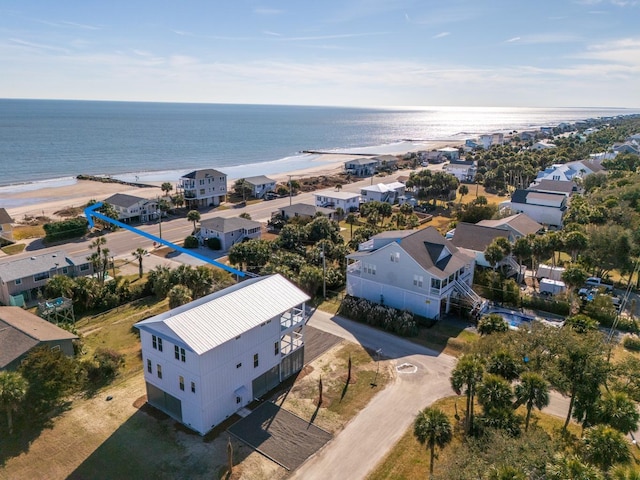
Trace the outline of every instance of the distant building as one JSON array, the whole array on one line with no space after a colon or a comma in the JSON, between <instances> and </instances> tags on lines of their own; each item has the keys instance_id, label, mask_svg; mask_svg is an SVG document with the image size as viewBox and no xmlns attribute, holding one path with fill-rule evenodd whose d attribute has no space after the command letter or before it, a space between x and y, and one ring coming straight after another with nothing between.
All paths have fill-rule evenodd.
<instances>
[{"instance_id":1,"label":"distant building","mask_svg":"<svg viewBox=\"0 0 640 480\"><path fill-rule=\"evenodd\" d=\"M563 219L568 207L568 196L558 193L545 193L528 190L517 189L512 195L511 200L500 203L500 210L507 208L514 212L520 212L525 213L532 219L541 224L559 228L563 227Z\"/></svg>"},{"instance_id":2,"label":"distant building","mask_svg":"<svg viewBox=\"0 0 640 480\"><path fill-rule=\"evenodd\" d=\"M449 160L454 161L459 159L459 150L458 148L450 147L446 147L436 150Z\"/></svg>"},{"instance_id":3,"label":"distant building","mask_svg":"<svg viewBox=\"0 0 640 480\"><path fill-rule=\"evenodd\" d=\"M287 220L295 217L311 219L320 214L334 221L335 209L300 203L296 203L289 206L285 206L280 208L279 212L282 217Z\"/></svg>"},{"instance_id":4,"label":"distant building","mask_svg":"<svg viewBox=\"0 0 640 480\"><path fill-rule=\"evenodd\" d=\"M184 197L186 206L190 209L200 207L217 206L224 200L227 193L227 175L217 170L211 169L202 169L190 172L179 179L177 186L177 193L181 193Z\"/></svg>"},{"instance_id":5,"label":"distant building","mask_svg":"<svg viewBox=\"0 0 640 480\"><path fill-rule=\"evenodd\" d=\"M203 242L210 238L219 238L221 245L221 251L228 251L233 245L247 239L255 239L261 237L261 231L262 223L240 217L227 218L219 217L214 217L200 222L200 231L198 235Z\"/></svg>"},{"instance_id":6,"label":"distant building","mask_svg":"<svg viewBox=\"0 0 640 480\"><path fill-rule=\"evenodd\" d=\"M148 402L174 419L202 435L303 368L306 314L305 303L311 298L279 274L247 280L136 324L139 329Z\"/></svg>"},{"instance_id":7,"label":"distant building","mask_svg":"<svg viewBox=\"0 0 640 480\"><path fill-rule=\"evenodd\" d=\"M524 213L519 213L514 215L509 216L496 220L483 220L477 223L477 225L486 226L498 229L507 230L509 233L509 238L511 242L515 242L519 238L532 234L536 234L540 232L545 228L540 224Z\"/></svg>"},{"instance_id":8,"label":"distant building","mask_svg":"<svg viewBox=\"0 0 640 480\"><path fill-rule=\"evenodd\" d=\"M373 158L364 158L360 157L358 158L352 159L345 162L345 171L355 176L364 177L371 176L375 174L379 163L377 159Z\"/></svg>"},{"instance_id":9,"label":"distant building","mask_svg":"<svg viewBox=\"0 0 640 480\"><path fill-rule=\"evenodd\" d=\"M53 350L59 350L70 357L74 355L73 341L79 337L19 307L11 306L0 307L0 370L16 370L24 358L36 347L45 346Z\"/></svg>"},{"instance_id":10,"label":"distant building","mask_svg":"<svg viewBox=\"0 0 640 480\"><path fill-rule=\"evenodd\" d=\"M341 191L325 190L313 194L315 198L315 206L326 207L335 209L342 208L345 213L349 213L358 209L360 204L360 195L361 194Z\"/></svg>"},{"instance_id":11,"label":"distant building","mask_svg":"<svg viewBox=\"0 0 640 480\"><path fill-rule=\"evenodd\" d=\"M376 201L393 204L398 203L399 197L403 196L405 192L405 184L400 182L393 182L388 184L380 183L373 185L362 187L360 193L360 197L361 203L364 203L372 201Z\"/></svg>"},{"instance_id":12,"label":"distant building","mask_svg":"<svg viewBox=\"0 0 640 480\"><path fill-rule=\"evenodd\" d=\"M467 183L471 183L474 181L477 170L477 162L470 160L453 160L445 166L444 170L448 173L454 176L461 182Z\"/></svg>"},{"instance_id":13,"label":"distant building","mask_svg":"<svg viewBox=\"0 0 640 480\"><path fill-rule=\"evenodd\" d=\"M251 186L252 194L255 198L263 198L267 192L271 192L275 191L276 181L265 176L256 176L252 177L248 177L244 179L245 183Z\"/></svg>"},{"instance_id":14,"label":"distant building","mask_svg":"<svg viewBox=\"0 0 640 480\"><path fill-rule=\"evenodd\" d=\"M65 275L70 277L85 276L93 274L93 268L90 262L85 258L71 258L63 250L18 259L0 259L0 303L12 306L34 305L49 279L56 275Z\"/></svg>"},{"instance_id":15,"label":"distant building","mask_svg":"<svg viewBox=\"0 0 640 480\"><path fill-rule=\"evenodd\" d=\"M112 205L118 214L118 220L126 223L139 222L147 222L159 217L158 201L130 195L117 193L104 200L104 202Z\"/></svg>"},{"instance_id":16,"label":"distant building","mask_svg":"<svg viewBox=\"0 0 640 480\"><path fill-rule=\"evenodd\" d=\"M547 142L536 142L529 148L532 150L545 150L558 148L555 144Z\"/></svg>"}]
</instances>

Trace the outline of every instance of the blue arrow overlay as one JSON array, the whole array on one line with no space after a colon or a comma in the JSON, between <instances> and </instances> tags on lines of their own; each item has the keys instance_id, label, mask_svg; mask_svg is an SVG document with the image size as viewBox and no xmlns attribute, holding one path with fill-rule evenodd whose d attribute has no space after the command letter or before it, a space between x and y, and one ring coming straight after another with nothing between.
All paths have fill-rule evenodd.
<instances>
[{"instance_id":1,"label":"blue arrow overlay","mask_svg":"<svg viewBox=\"0 0 640 480\"><path fill-rule=\"evenodd\" d=\"M215 261L198 253L185 248L165 240L109 217L97 211L95 211L103 205L100 201L93 205L85 208L84 212L90 228L95 226L94 217L135 233L151 240L169 247L175 250L198 259L227 271L240 277L244 277L246 273Z\"/></svg>"}]
</instances>

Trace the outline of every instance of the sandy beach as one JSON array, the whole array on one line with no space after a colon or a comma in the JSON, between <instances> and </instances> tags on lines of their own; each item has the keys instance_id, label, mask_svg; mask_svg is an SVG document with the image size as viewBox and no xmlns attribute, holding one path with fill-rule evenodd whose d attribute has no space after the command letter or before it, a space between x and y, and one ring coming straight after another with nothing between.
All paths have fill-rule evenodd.
<instances>
[{"instance_id":1,"label":"sandy beach","mask_svg":"<svg viewBox=\"0 0 640 480\"><path fill-rule=\"evenodd\" d=\"M13 219L17 223L26 216L45 216L50 218L57 219L56 212L69 207L82 207L91 200L103 200L116 193L127 194L145 198L155 198L162 194L160 187L162 182L145 182L155 186L148 188L133 187L116 183L107 183L85 180L78 180L70 185L44 188L3 194L0 204L18 204L24 201L25 205L6 209ZM355 157L354 155L332 154L322 154L317 157L308 168L286 172L267 175L280 183L286 183L290 176L295 179L317 175L333 175L343 171L345 161ZM420 150L430 150L450 146L458 146L445 142L433 142L423 146ZM237 179L229 178L229 191ZM397 155L409 152L393 152ZM175 186L177 179L171 182ZM254 175L261 175L259 171Z\"/></svg>"}]
</instances>

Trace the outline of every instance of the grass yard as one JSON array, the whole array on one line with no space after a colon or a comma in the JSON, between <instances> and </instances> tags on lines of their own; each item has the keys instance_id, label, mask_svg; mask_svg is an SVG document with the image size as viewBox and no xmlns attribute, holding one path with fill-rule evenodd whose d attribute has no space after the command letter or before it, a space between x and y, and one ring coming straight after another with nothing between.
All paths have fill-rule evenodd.
<instances>
[{"instance_id":1,"label":"grass yard","mask_svg":"<svg viewBox=\"0 0 640 480\"><path fill-rule=\"evenodd\" d=\"M13 228L13 237L16 241L25 239L36 238L42 238L46 235L42 226L43 225L20 225Z\"/></svg>"},{"instance_id":2,"label":"grass yard","mask_svg":"<svg viewBox=\"0 0 640 480\"><path fill-rule=\"evenodd\" d=\"M1 249L4 253L8 255L12 255L20 253L25 249L26 245L17 243L16 244L8 245L4 247Z\"/></svg>"},{"instance_id":3,"label":"grass yard","mask_svg":"<svg viewBox=\"0 0 640 480\"><path fill-rule=\"evenodd\" d=\"M412 480L418 478L428 478L429 472L429 453L427 447L421 445L415 438L411 426L386 457L367 478L367 480ZM432 404L446 413L454 429L454 437L451 443L445 448L437 453L437 461L435 465L434 474L443 473L438 471L438 465L447 463L448 457L453 454L454 448L464 440L455 427L456 423L455 417L457 401L460 416L464 416L465 397L448 397ZM563 419L548 415L535 410L532 414L530 430L536 426L552 434L559 432L563 424ZM580 427L573 423L569 425L570 434L580 437ZM524 414L524 408L520 407L519 414ZM481 406L476 411L481 412Z\"/></svg>"},{"instance_id":4,"label":"grass yard","mask_svg":"<svg viewBox=\"0 0 640 480\"><path fill-rule=\"evenodd\" d=\"M418 337L409 339L428 348L457 357L464 353L468 345L477 341L479 337L476 333L465 330L461 325L452 324L445 321L440 321L430 328L421 327Z\"/></svg>"}]
</instances>

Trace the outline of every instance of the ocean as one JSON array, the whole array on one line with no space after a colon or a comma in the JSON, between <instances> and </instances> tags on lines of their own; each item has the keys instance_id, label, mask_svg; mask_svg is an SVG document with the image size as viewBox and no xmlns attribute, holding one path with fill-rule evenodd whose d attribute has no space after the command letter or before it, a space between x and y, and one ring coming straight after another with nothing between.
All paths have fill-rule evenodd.
<instances>
[{"instance_id":1,"label":"ocean","mask_svg":"<svg viewBox=\"0 0 640 480\"><path fill-rule=\"evenodd\" d=\"M488 108L468 107L360 108L260 105L148 103L85 101L0 99L0 205L2 193L36 189L73 183L77 174L106 175L129 181L176 181L180 175L197 168L213 168L221 170L231 178L281 173L309 167L318 156L299 153L308 150L379 154L416 150L426 141L435 140L460 141L483 133L506 132L585 119L638 113L638 110L593 108Z\"/></svg>"}]
</instances>

